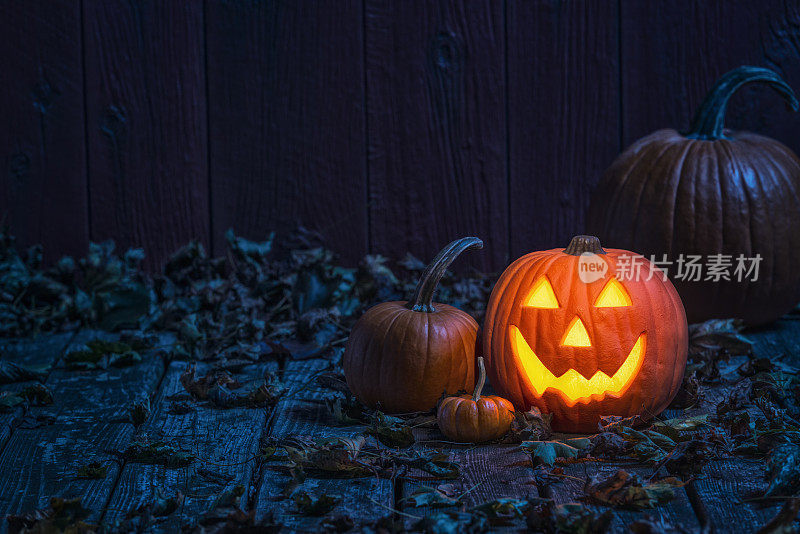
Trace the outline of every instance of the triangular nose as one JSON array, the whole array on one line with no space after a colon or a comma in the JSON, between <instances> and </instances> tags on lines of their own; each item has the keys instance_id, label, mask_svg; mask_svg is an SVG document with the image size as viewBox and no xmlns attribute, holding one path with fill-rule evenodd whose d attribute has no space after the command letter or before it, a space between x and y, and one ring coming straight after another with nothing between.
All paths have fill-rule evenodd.
<instances>
[{"instance_id":1,"label":"triangular nose","mask_svg":"<svg viewBox=\"0 0 800 534\"><path fill-rule=\"evenodd\" d=\"M591 341L584 325L577 315L570 324L562 342L562 346L583 347L591 347Z\"/></svg>"}]
</instances>

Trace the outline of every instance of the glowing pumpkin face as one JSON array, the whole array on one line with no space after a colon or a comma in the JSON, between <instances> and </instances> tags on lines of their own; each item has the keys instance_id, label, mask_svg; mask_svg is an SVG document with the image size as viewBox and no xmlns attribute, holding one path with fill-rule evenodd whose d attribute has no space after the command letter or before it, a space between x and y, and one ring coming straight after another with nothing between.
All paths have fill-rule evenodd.
<instances>
[{"instance_id":1,"label":"glowing pumpkin face","mask_svg":"<svg viewBox=\"0 0 800 534\"><path fill-rule=\"evenodd\" d=\"M529 254L514 262L504 273L496 285L488 304L484 332L484 352L492 384L519 409L526 410L534 405L554 415L553 427L562 431L595 431L600 415L651 416L663 410L675 395L683 377L688 345L687 325L682 304L672 285L656 270L641 256L623 250L603 250L595 237L577 236L567 249L557 249ZM640 265L638 276L619 280L615 276L623 261ZM596 271L590 276L579 276L593 264Z\"/></svg>"}]
</instances>

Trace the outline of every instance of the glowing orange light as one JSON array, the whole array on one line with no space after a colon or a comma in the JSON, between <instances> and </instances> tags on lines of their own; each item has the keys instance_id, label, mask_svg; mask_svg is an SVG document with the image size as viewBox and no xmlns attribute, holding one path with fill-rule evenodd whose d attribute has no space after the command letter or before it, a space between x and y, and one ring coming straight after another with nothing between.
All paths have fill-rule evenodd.
<instances>
[{"instance_id":1,"label":"glowing orange light","mask_svg":"<svg viewBox=\"0 0 800 534\"><path fill-rule=\"evenodd\" d=\"M547 309L554 309L559 307L559 305L551 285L547 278L543 276L537 280L528 296L524 301L523 306Z\"/></svg>"},{"instance_id":2,"label":"glowing orange light","mask_svg":"<svg viewBox=\"0 0 800 534\"><path fill-rule=\"evenodd\" d=\"M608 394L620 395L629 387L641 367L644 358L646 337L645 333L640 334L636 342L624 362L611 377L599 370L588 380L575 370L570 369L558 378L543 364L533 351L518 328L512 325L510 329L511 346L514 353L518 357L525 372L537 396L541 396L549 387L558 392L564 399L568 406L572 406L578 402L589 402L593 396L604 396Z\"/></svg>"},{"instance_id":3,"label":"glowing orange light","mask_svg":"<svg viewBox=\"0 0 800 534\"><path fill-rule=\"evenodd\" d=\"M627 292L620 282L615 278L611 278L602 290L595 303L595 307L620 307L631 306L632 302Z\"/></svg>"}]
</instances>

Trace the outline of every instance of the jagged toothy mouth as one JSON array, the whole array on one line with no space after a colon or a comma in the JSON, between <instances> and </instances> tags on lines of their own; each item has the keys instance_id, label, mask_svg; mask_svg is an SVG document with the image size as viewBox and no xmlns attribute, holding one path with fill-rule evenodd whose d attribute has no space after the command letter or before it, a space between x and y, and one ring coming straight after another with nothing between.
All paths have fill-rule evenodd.
<instances>
[{"instance_id":1,"label":"jagged toothy mouth","mask_svg":"<svg viewBox=\"0 0 800 534\"><path fill-rule=\"evenodd\" d=\"M534 390L537 397L541 397L549 387L561 394L569 407L580 402L589 402L594 397L610 394L619 395L628 388L639 371L644 358L646 337L644 333L640 334L626 359L611 377L599 369L589 380L572 368L557 377L545 366L534 352L518 328L512 324L509 331L512 351L520 361L525 374Z\"/></svg>"}]
</instances>

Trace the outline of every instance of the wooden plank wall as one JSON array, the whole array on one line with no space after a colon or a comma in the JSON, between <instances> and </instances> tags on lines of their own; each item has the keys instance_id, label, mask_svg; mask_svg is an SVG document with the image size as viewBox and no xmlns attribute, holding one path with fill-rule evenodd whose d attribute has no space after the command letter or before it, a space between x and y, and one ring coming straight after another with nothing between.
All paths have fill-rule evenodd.
<instances>
[{"instance_id":1,"label":"wooden plank wall","mask_svg":"<svg viewBox=\"0 0 800 534\"><path fill-rule=\"evenodd\" d=\"M80 5L67 0L29 2L19 0L0 4L0 108L0 225L9 225L23 244L45 243L51 259L61 253L75 254L84 252L89 238L87 179L82 43L82 23Z\"/></svg>"},{"instance_id":2,"label":"wooden plank wall","mask_svg":"<svg viewBox=\"0 0 800 534\"><path fill-rule=\"evenodd\" d=\"M300 223L325 235L331 247L352 265L368 251L396 257L408 251L426 259L451 238L475 233L487 242L486 251L465 257L460 268L499 271L516 256L535 248L563 246L582 226L592 186L622 148L646 133L662 127L684 128L711 83L727 69L746 63L775 68L800 91L800 5L782 0L653 0L525 0L305 1L195 0L191 2L10 0L0 3L0 219L25 245L42 242L49 258L84 252L89 241L114 238L121 247L144 247L152 270L177 246L193 237L220 253L228 227L250 238L264 239L272 229L287 230ZM728 125L773 135L800 153L800 120L762 87L744 88L730 106Z\"/></svg>"}]
</instances>

